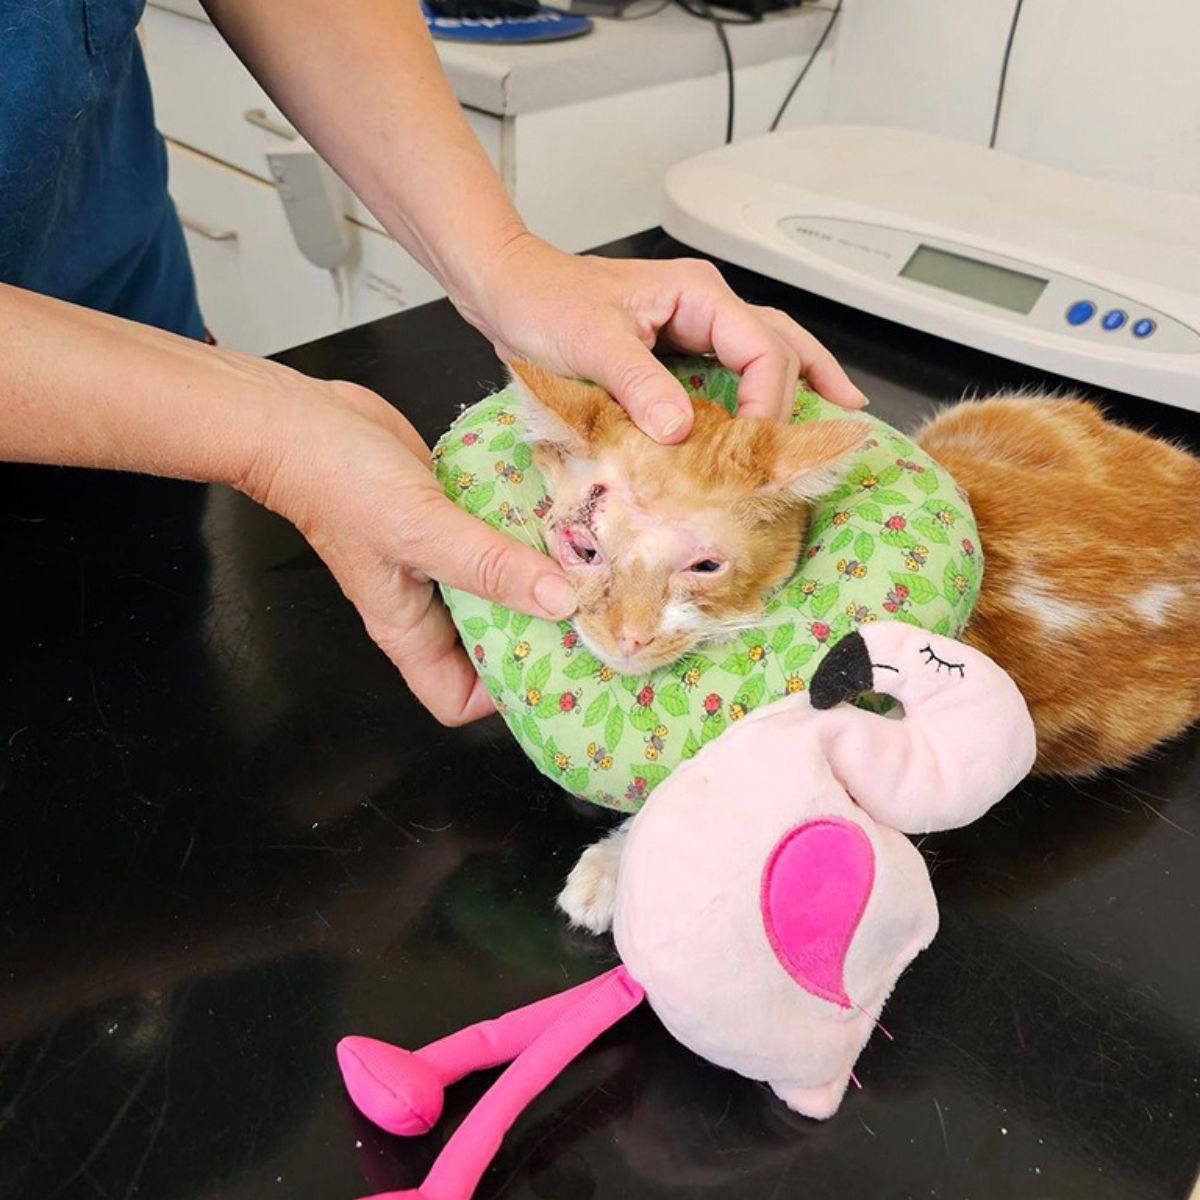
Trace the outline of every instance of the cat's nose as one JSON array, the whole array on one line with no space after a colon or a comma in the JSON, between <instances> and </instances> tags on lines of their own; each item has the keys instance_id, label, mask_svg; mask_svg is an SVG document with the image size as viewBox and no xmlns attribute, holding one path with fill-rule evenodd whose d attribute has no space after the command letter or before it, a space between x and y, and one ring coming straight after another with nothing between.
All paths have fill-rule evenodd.
<instances>
[{"instance_id":1,"label":"cat's nose","mask_svg":"<svg viewBox=\"0 0 1200 1200\"><path fill-rule=\"evenodd\" d=\"M617 638L618 647L622 655L627 658L634 658L652 644L654 636L644 638L639 635L624 633Z\"/></svg>"}]
</instances>

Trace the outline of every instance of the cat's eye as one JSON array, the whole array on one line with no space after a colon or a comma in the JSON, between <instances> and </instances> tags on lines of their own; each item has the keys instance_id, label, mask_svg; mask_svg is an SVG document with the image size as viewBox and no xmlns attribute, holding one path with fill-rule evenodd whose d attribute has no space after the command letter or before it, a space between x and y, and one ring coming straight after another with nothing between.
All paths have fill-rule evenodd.
<instances>
[{"instance_id":1,"label":"cat's eye","mask_svg":"<svg viewBox=\"0 0 1200 1200\"><path fill-rule=\"evenodd\" d=\"M705 558L692 563L689 569L690 572L698 574L712 574L720 571L722 564L717 560L710 558Z\"/></svg>"},{"instance_id":2,"label":"cat's eye","mask_svg":"<svg viewBox=\"0 0 1200 1200\"><path fill-rule=\"evenodd\" d=\"M596 565L601 559L601 553L588 537L574 530L564 531L562 539L563 552L562 557L564 565L573 566L589 566Z\"/></svg>"}]
</instances>

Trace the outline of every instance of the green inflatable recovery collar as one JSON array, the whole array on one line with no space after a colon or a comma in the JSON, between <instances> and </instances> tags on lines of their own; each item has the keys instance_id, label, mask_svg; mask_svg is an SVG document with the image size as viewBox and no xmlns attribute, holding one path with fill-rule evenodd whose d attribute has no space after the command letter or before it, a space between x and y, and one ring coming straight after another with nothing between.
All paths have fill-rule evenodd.
<instances>
[{"instance_id":1,"label":"green inflatable recovery collar","mask_svg":"<svg viewBox=\"0 0 1200 1200\"><path fill-rule=\"evenodd\" d=\"M570 623L531 618L454 589L441 590L468 652L514 736L538 768L578 797L619 810L634 812L673 768L752 709L804 689L825 653L848 631L878 618L906 621L952 637L959 635L975 603L983 568L978 533L967 500L944 470L906 438L878 419L863 414L864 446L848 463L841 482L812 506L812 521L796 573L771 599L758 626L729 641L706 644L686 659L640 677L618 676L584 649ZM513 389L506 389L465 410L434 449L435 473L447 495L465 510L517 538L544 550L542 523L551 503L523 436L521 404ZM690 393L736 408L737 377L707 358L667 362ZM795 422L848 417L846 412L801 389L795 402Z\"/></svg>"}]
</instances>

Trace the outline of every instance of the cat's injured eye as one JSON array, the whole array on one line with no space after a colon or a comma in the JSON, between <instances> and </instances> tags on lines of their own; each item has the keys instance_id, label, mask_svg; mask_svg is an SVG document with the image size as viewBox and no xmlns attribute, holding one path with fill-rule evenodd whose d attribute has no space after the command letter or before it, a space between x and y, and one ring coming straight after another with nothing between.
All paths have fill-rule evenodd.
<instances>
[{"instance_id":1,"label":"cat's injured eye","mask_svg":"<svg viewBox=\"0 0 1200 1200\"><path fill-rule=\"evenodd\" d=\"M562 560L565 565L582 565L586 566L595 565L600 559L600 551L586 535L574 529L563 530L562 543Z\"/></svg>"},{"instance_id":2,"label":"cat's injured eye","mask_svg":"<svg viewBox=\"0 0 1200 1200\"><path fill-rule=\"evenodd\" d=\"M700 574L711 574L720 571L724 564L715 559L707 558L695 562L688 568L690 572Z\"/></svg>"}]
</instances>

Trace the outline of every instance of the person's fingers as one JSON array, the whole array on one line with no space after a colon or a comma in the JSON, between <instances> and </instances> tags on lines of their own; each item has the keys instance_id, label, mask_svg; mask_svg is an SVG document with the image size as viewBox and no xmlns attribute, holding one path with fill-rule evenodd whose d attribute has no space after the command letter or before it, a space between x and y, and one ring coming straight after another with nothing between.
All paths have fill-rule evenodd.
<instances>
[{"instance_id":1,"label":"person's fingers","mask_svg":"<svg viewBox=\"0 0 1200 1200\"><path fill-rule=\"evenodd\" d=\"M418 580L435 579L532 615L561 619L574 612L578 602L564 576L546 556L483 523L444 498L426 476L429 451L406 418L372 393L347 385L338 385L340 400L392 433L417 461L421 486L414 490L417 506L403 517L408 529L403 540L403 563Z\"/></svg>"},{"instance_id":2,"label":"person's fingers","mask_svg":"<svg viewBox=\"0 0 1200 1200\"><path fill-rule=\"evenodd\" d=\"M531 615L560 620L569 616L578 608L575 593L557 565L543 553L495 529L440 496L430 495L418 509L405 515L407 531L403 547L403 564L427 577Z\"/></svg>"},{"instance_id":3,"label":"person's fingers","mask_svg":"<svg viewBox=\"0 0 1200 1200\"><path fill-rule=\"evenodd\" d=\"M398 624L368 624L368 632L397 668L416 698L440 722L449 726L463 725L490 714L495 708L459 641L455 628L432 586L400 583Z\"/></svg>"},{"instance_id":4,"label":"person's fingers","mask_svg":"<svg viewBox=\"0 0 1200 1200\"><path fill-rule=\"evenodd\" d=\"M772 418L790 412L797 377L802 373L813 388L830 401L847 408L862 408L867 402L831 354L814 336L779 310L746 304L730 289L719 272L710 263L685 261L676 265L685 275L673 313L663 327L664 336L682 349L697 353L715 352L722 363L742 376L739 388L739 414Z\"/></svg>"},{"instance_id":5,"label":"person's fingers","mask_svg":"<svg viewBox=\"0 0 1200 1200\"><path fill-rule=\"evenodd\" d=\"M661 329L662 340L685 351L705 354L713 351L724 365L739 375L739 414L776 420L788 409L800 371L799 355L755 309L737 297L710 263L686 261L676 264L681 275L678 298L670 316Z\"/></svg>"},{"instance_id":6,"label":"person's fingers","mask_svg":"<svg viewBox=\"0 0 1200 1200\"><path fill-rule=\"evenodd\" d=\"M756 307L755 311L797 355L801 373L810 387L832 403L848 409L860 409L868 403L867 397L852 382L830 351L813 335L780 310Z\"/></svg>"},{"instance_id":7,"label":"person's fingers","mask_svg":"<svg viewBox=\"0 0 1200 1200\"><path fill-rule=\"evenodd\" d=\"M731 295L727 300L719 300L713 315L708 339L720 362L740 376L738 390L738 414L744 416L778 420L789 409L800 374L800 360L795 351L764 322L759 320L752 309Z\"/></svg>"},{"instance_id":8,"label":"person's fingers","mask_svg":"<svg viewBox=\"0 0 1200 1200\"><path fill-rule=\"evenodd\" d=\"M680 383L637 338L629 328L614 324L609 332L596 334L579 360L579 370L615 398L640 429L658 442L672 444L682 441L690 433L694 415L690 399Z\"/></svg>"},{"instance_id":9,"label":"person's fingers","mask_svg":"<svg viewBox=\"0 0 1200 1200\"><path fill-rule=\"evenodd\" d=\"M474 686L471 694L461 713L461 723L466 724L493 715L496 711L496 704L480 676L476 675Z\"/></svg>"}]
</instances>

